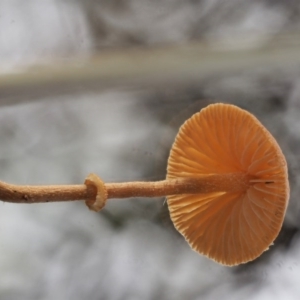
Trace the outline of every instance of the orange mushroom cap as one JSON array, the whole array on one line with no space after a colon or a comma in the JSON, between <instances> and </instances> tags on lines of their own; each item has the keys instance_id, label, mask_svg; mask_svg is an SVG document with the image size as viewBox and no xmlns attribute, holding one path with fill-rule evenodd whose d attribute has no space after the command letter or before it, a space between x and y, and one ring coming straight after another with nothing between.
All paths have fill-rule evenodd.
<instances>
[{"instance_id":1,"label":"orange mushroom cap","mask_svg":"<svg viewBox=\"0 0 300 300\"><path fill-rule=\"evenodd\" d=\"M185 238L194 250L224 265L235 265L247 262L256 258L269 248L281 229L289 198L289 187L286 160L279 146L273 137L265 128L252 114L233 105L223 104L212 104L195 114L182 125L172 147L168 163L167 178L198 178L209 175L220 174L240 173L246 175L249 181L243 190L222 191L199 194L172 195L167 197L171 218L176 228Z\"/></svg>"}]
</instances>

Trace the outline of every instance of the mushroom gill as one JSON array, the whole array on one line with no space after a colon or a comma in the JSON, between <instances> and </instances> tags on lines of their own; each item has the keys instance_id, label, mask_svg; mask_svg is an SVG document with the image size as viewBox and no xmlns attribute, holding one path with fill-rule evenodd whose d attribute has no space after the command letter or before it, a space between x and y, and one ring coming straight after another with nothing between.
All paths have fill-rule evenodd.
<instances>
[{"instance_id":1,"label":"mushroom gill","mask_svg":"<svg viewBox=\"0 0 300 300\"><path fill-rule=\"evenodd\" d=\"M224 265L235 265L253 260L267 250L277 236L281 228L288 202L289 190L286 159L274 138L267 130L252 114L233 105L223 104L213 104L201 110L185 122L180 129L171 150L168 162L167 179L182 178L197 178L220 175L224 175L227 179L228 184L217 191L198 194L171 195L167 197L171 218L178 231L182 234L193 249Z\"/></svg>"}]
</instances>

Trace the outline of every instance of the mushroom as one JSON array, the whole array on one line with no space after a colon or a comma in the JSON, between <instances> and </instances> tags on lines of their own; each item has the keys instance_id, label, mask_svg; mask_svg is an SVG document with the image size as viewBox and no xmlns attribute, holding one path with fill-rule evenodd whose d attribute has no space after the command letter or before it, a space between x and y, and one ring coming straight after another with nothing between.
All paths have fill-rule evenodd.
<instances>
[{"instance_id":1,"label":"mushroom","mask_svg":"<svg viewBox=\"0 0 300 300\"><path fill-rule=\"evenodd\" d=\"M197 178L206 180L209 187L205 193L197 194L171 195L167 197L171 218L178 231L182 234L193 249L224 265L235 265L247 262L256 258L269 248L281 229L289 198L289 188L286 159L276 141L260 122L251 114L233 105L221 104L212 104L194 115L182 125L171 150L168 163L167 179L182 178Z\"/></svg>"},{"instance_id":2,"label":"mushroom","mask_svg":"<svg viewBox=\"0 0 300 300\"><path fill-rule=\"evenodd\" d=\"M289 191L286 160L274 138L253 115L235 106L226 104L212 104L195 114L182 125L173 145L169 156L166 180L155 182L104 183L96 174L90 174L82 185L30 186L21 186L0 182L0 199L7 202L20 203L30 203L84 200L90 209L97 211L102 210L108 198L149 197L166 196L172 221L177 229L185 238L193 249L222 264L230 266L245 263L256 258L268 249L280 231L288 203Z\"/></svg>"}]
</instances>

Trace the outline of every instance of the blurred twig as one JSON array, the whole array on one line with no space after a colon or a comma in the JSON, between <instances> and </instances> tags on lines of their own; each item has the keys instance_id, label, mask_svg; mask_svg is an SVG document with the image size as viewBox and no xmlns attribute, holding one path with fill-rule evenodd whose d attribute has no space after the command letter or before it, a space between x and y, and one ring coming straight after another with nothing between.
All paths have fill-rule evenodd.
<instances>
[{"instance_id":1,"label":"blurred twig","mask_svg":"<svg viewBox=\"0 0 300 300\"><path fill-rule=\"evenodd\" d=\"M89 59L72 61L31 68L19 73L0 75L0 104L7 104L12 97L18 104L25 96L34 98L49 93L71 93L83 89L101 89L121 87L156 87L195 82L206 76L222 74L239 71L252 70L256 68L293 67L300 65L300 34L273 37L271 41L265 37L249 36L242 39L221 40L211 41L204 44L197 43L157 48L142 48L102 52L97 56Z\"/></svg>"}]
</instances>

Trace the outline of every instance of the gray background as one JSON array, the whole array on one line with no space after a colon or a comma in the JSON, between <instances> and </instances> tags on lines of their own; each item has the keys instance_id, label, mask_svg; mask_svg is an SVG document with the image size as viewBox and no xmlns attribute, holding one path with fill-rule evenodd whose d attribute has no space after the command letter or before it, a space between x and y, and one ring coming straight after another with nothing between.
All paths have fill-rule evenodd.
<instances>
[{"instance_id":1,"label":"gray background","mask_svg":"<svg viewBox=\"0 0 300 300\"><path fill-rule=\"evenodd\" d=\"M52 204L18 205L0 203L0 299L223 299L299 299L300 253L299 224L300 204L298 197L300 186L298 154L300 150L300 98L299 69L253 69L231 74L219 74L184 87L170 86L164 89L113 89L100 92L86 90L70 95L47 90L44 97L32 101L25 94L26 102L14 101L14 97L0 98L0 180L18 184L67 184L82 183L88 173L95 172L107 182L133 180L156 180L164 178L168 153L179 126L191 115L212 102L226 102L235 104L254 113L276 138L288 160L291 189L291 197L283 229L271 249L253 262L241 266L230 268L219 265L195 253L175 230L169 218L167 206L163 198L110 200L102 213L91 213L82 202ZM151 47L169 44L181 46L188 42L258 35L271 39L274 34L298 31L300 6L297 1L263 1L225 0L182 1L118 0L110 1L0 0L0 74L19 72L31 66L62 59L87 57L103 51L134 47Z\"/></svg>"}]
</instances>

